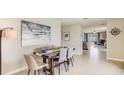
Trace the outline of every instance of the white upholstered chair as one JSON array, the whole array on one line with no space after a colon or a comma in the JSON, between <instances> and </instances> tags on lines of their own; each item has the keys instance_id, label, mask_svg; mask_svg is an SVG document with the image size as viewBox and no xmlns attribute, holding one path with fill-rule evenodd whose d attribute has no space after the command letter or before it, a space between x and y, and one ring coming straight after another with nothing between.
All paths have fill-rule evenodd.
<instances>
[{"instance_id":1,"label":"white upholstered chair","mask_svg":"<svg viewBox=\"0 0 124 93\"><path fill-rule=\"evenodd\" d=\"M29 71L28 69L28 75L29 75L31 70L34 71L34 74L35 76L37 71L39 75L40 74L40 70L47 67L49 65L44 63L43 62L42 60L38 60L33 57L34 56L29 54L27 55L28 54L24 55L24 56L26 60L26 62L28 66Z\"/></svg>"},{"instance_id":2,"label":"white upholstered chair","mask_svg":"<svg viewBox=\"0 0 124 93\"><path fill-rule=\"evenodd\" d=\"M73 61L74 61L73 52L73 48L72 47L68 47L68 54L67 58L69 62L68 67L69 70L69 65L71 61L72 66L74 66Z\"/></svg>"},{"instance_id":3,"label":"white upholstered chair","mask_svg":"<svg viewBox=\"0 0 124 93\"><path fill-rule=\"evenodd\" d=\"M61 64L64 64L65 70L67 71L66 65L67 63L67 48L61 48L60 50L59 57L58 61L54 61L55 65L55 67L58 67L58 71L60 75L60 68Z\"/></svg>"}]
</instances>

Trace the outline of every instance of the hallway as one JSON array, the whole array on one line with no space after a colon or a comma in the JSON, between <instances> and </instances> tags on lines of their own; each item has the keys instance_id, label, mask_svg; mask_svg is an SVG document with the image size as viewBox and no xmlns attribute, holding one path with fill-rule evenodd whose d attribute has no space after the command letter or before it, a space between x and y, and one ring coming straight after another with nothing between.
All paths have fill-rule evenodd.
<instances>
[{"instance_id":1,"label":"hallway","mask_svg":"<svg viewBox=\"0 0 124 93\"><path fill-rule=\"evenodd\" d=\"M75 56L75 66L70 68L70 71L66 72L62 73L64 74L69 75L111 75L124 74L124 69L121 68L116 65L111 61L106 60L106 52L104 48L96 46L91 46L89 53L86 49L86 52L85 50L83 54L79 56Z\"/></svg>"}]
</instances>

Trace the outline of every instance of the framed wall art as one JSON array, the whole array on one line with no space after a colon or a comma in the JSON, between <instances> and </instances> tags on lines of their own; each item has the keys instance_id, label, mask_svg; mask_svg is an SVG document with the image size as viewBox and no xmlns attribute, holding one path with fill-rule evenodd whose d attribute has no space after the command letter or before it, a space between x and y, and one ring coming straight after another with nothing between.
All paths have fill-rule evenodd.
<instances>
[{"instance_id":1,"label":"framed wall art","mask_svg":"<svg viewBox=\"0 0 124 93\"><path fill-rule=\"evenodd\" d=\"M69 41L70 39L70 32L64 32L64 39L65 41Z\"/></svg>"},{"instance_id":2,"label":"framed wall art","mask_svg":"<svg viewBox=\"0 0 124 93\"><path fill-rule=\"evenodd\" d=\"M116 28L114 28L109 32L114 36L116 36L120 34L121 32L121 30L120 29L115 27Z\"/></svg>"},{"instance_id":3,"label":"framed wall art","mask_svg":"<svg viewBox=\"0 0 124 93\"><path fill-rule=\"evenodd\" d=\"M45 45L50 42L51 38L51 27L46 25L40 24L35 23L22 20L21 21L21 29L22 37L21 35L22 41L22 46L38 45Z\"/></svg>"}]
</instances>

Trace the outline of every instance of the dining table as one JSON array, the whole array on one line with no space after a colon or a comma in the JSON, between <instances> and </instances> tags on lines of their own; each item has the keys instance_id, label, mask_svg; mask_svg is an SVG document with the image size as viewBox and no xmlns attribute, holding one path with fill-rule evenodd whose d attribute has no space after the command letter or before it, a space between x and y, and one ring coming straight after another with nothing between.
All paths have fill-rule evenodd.
<instances>
[{"instance_id":1,"label":"dining table","mask_svg":"<svg viewBox=\"0 0 124 93\"><path fill-rule=\"evenodd\" d=\"M55 50L57 51L54 50L49 51L51 52L44 53L42 54L43 60L43 62L46 63L48 59L49 68L47 69L46 70L50 72L50 75L54 75L54 59L60 51L61 50Z\"/></svg>"},{"instance_id":2,"label":"dining table","mask_svg":"<svg viewBox=\"0 0 124 93\"><path fill-rule=\"evenodd\" d=\"M52 49L48 50L44 53L39 53L39 57L40 55L43 59L43 63L48 63L49 64L49 68L45 69L47 68L43 68L44 73L45 71L45 70L49 72L50 75L54 75L55 74L54 71L54 59L60 52L60 48L56 48L58 49ZM35 52L35 54L36 54L36 53Z\"/></svg>"}]
</instances>

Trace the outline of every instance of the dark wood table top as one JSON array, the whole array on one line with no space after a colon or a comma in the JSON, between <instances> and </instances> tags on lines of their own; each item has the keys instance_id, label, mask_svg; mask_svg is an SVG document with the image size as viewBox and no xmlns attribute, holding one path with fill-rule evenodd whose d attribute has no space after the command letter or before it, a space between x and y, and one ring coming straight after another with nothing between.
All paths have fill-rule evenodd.
<instances>
[{"instance_id":1,"label":"dark wood table top","mask_svg":"<svg viewBox=\"0 0 124 93\"><path fill-rule=\"evenodd\" d=\"M43 53L40 55L45 56L49 58L52 58L56 56L60 51L54 51L52 52Z\"/></svg>"}]
</instances>

